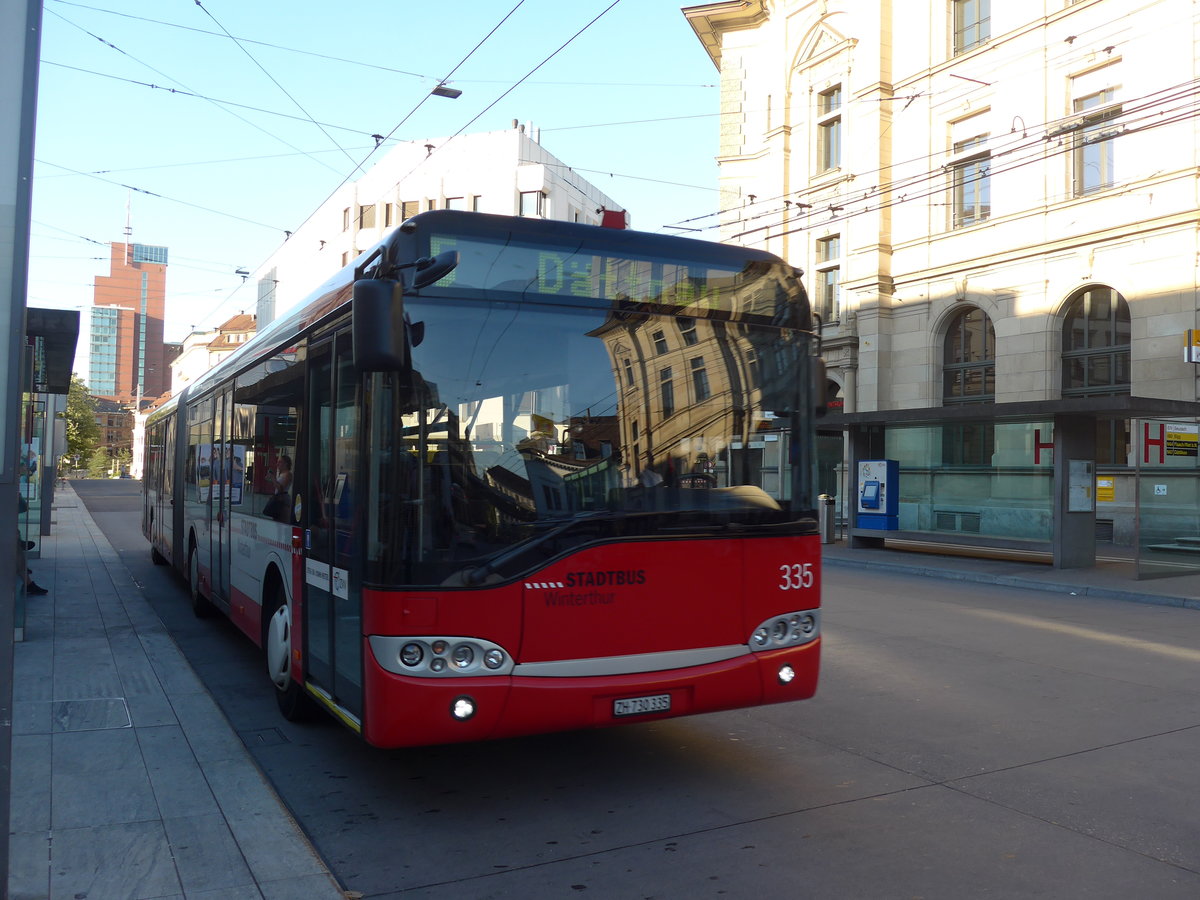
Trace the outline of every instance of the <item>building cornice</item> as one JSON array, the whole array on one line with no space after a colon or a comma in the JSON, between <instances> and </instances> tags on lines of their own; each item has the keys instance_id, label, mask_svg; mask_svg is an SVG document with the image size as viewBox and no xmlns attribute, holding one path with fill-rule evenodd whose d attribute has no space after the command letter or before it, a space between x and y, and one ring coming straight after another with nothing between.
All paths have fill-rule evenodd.
<instances>
[{"instance_id":1,"label":"building cornice","mask_svg":"<svg viewBox=\"0 0 1200 900\"><path fill-rule=\"evenodd\" d=\"M1112 242L1145 237L1152 233L1200 226L1200 211L1186 211L1167 216L1124 223L1114 226L1052 240L1042 241L1003 251L910 272L895 276L896 291L932 279L951 277L960 274L991 270L1019 261L1050 256L1054 254L1092 248ZM893 259L904 249L906 245L893 245ZM927 239L923 243L932 244L936 239ZM848 282L843 286L849 289L852 283Z\"/></svg>"},{"instance_id":2,"label":"building cornice","mask_svg":"<svg viewBox=\"0 0 1200 900\"><path fill-rule=\"evenodd\" d=\"M682 8L683 13L718 70L721 65L721 35L726 32L758 26L768 18L764 0L725 0L727 1Z\"/></svg>"}]
</instances>

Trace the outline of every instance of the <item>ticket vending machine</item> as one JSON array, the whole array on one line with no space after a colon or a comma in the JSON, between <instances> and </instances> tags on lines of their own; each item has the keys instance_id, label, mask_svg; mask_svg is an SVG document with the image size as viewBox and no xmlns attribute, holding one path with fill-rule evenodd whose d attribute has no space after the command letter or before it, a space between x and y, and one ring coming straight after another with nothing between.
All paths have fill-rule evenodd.
<instances>
[{"instance_id":1,"label":"ticket vending machine","mask_svg":"<svg viewBox=\"0 0 1200 900\"><path fill-rule=\"evenodd\" d=\"M898 530L899 477L897 460L860 460L858 465L857 523L858 528L882 530Z\"/></svg>"}]
</instances>

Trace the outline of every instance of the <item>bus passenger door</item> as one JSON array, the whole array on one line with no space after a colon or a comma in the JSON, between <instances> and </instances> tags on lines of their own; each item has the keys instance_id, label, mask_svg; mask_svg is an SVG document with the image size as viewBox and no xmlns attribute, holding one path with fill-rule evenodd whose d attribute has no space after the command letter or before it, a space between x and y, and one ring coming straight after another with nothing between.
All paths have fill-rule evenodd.
<instances>
[{"instance_id":1,"label":"bus passenger door","mask_svg":"<svg viewBox=\"0 0 1200 900\"><path fill-rule=\"evenodd\" d=\"M359 490L357 474L360 411L360 379L353 366L350 331L310 348L308 403L305 419L306 462L304 511L305 569L304 633L306 637L308 675L339 707L362 720L362 626L356 504Z\"/></svg>"},{"instance_id":2,"label":"bus passenger door","mask_svg":"<svg viewBox=\"0 0 1200 900\"><path fill-rule=\"evenodd\" d=\"M232 397L230 391L214 396L215 409L214 439L211 464L212 468L212 508L213 512L211 600L226 609L230 599L230 550L231 532L230 509L232 469L231 448L231 417Z\"/></svg>"},{"instance_id":3,"label":"bus passenger door","mask_svg":"<svg viewBox=\"0 0 1200 900\"><path fill-rule=\"evenodd\" d=\"M176 470L177 416L173 415L161 424L159 433L162 439L161 453L157 478L157 490L154 525L157 531L157 535L166 551L166 559L177 564L179 549L175 543L175 501L174 497Z\"/></svg>"}]
</instances>

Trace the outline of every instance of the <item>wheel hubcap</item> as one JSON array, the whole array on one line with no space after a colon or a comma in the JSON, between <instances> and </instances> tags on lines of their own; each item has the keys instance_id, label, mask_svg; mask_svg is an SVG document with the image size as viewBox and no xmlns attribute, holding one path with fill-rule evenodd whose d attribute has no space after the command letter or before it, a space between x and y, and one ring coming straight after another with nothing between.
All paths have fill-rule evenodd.
<instances>
[{"instance_id":1,"label":"wheel hubcap","mask_svg":"<svg viewBox=\"0 0 1200 900\"><path fill-rule=\"evenodd\" d=\"M270 619L266 644L266 650L269 673L272 680L281 691L288 687L290 680L289 656L290 652L290 609L285 603L277 609Z\"/></svg>"}]
</instances>

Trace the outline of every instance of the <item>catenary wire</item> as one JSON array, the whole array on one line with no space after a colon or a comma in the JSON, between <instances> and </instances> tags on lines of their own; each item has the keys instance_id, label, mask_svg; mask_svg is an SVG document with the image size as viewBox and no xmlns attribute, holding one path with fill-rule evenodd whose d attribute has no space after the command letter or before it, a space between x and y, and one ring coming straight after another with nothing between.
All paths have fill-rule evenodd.
<instances>
[{"instance_id":1,"label":"catenary wire","mask_svg":"<svg viewBox=\"0 0 1200 900\"><path fill-rule=\"evenodd\" d=\"M522 6L525 0L520 0L451 70L451 74L456 71L479 50L486 41L491 38L502 25ZM404 116L390 132L387 137L395 133L411 116L415 114L431 95L427 92L408 114ZM218 310L231 300L243 286L239 284L223 301L219 302L213 312ZM339 184L316 209L320 209L349 179L351 175L346 175ZM315 210L308 217L297 226L297 230L305 224L315 214ZM363 161L364 164L378 148L377 146L367 154ZM445 78L438 83L445 83ZM620 0L614 0L614 4Z\"/></svg>"},{"instance_id":2,"label":"catenary wire","mask_svg":"<svg viewBox=\"0 0 1200 900\"><path fill-rule=\"evenodd\" d=\"M355 167L354 171L361 171L362 163L356 163L350 155L333 137L325 127L314 119L308 111L282 83L254 57L244 45L228 31L220 21L203 5L202 0L194 0L195 6L199 8L255 65L303 114L305 118L319 129L329 140Z\"/></svg>"},{"instance_id":3,"label":"catenary wire","mask_svg":"<svg viewBox=\"0 0 1200 900\"><path fill-rule=\"evenodd\" d=\"M82 27L52 10L46 10L47 12L105 45L129 59L167 79L181 85L190 91L191 87L121 49L114 44L104 39ZM277 135L265 129L233 111L214 103L217 108L295 151L301 153L320 165L333 171L338 171L323 161L319 160L296 147Z\"/></svg>"},{"instance_id":4,"label":"catenary wire","mask_svg":"<svg viewBox=\"0 0 1200 900\"><path fill-rule=\"evenodd\" d=\"M365 130L315 121L309 117L295 115L195 93L191 91L95 71L50 60L43 59L40 64L51 66L107 79L119 81L132 85L165 92L175 95L204 101L226 107L232 107L298 121L310 122L320 127L323 131L327 128L349 132L358 135L370 137L372 133ZM346 148L336 145L336 152L347 153ZM303 151L298 151L302 155L312 155Z\"/></svg>"},{"instance_id":5,"label":"catenary wire","mask_svg":"<svg viewBox=\"0 0 1200 900\"><path fill-rule=\"evenodd\" d=\"M235 40L248 44L379 71L411 77L426 81L438 81L437 77L424 73L417 73L364 61L360 59L347 58L249 38L235 36ZM50 0L58 4L186 31L213 37L225 38L225 34L176 23L101 8L67 0ZM561 86L694 88L710 88L718 86L713 83L661 83L627 82L559 81L549 82L537 81L530 84ZM508 82L494 79L463 79L458 83L469 84L491 84Z\"/></svg>"}]
</instances>

